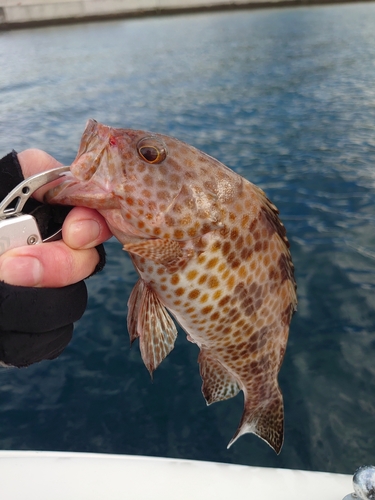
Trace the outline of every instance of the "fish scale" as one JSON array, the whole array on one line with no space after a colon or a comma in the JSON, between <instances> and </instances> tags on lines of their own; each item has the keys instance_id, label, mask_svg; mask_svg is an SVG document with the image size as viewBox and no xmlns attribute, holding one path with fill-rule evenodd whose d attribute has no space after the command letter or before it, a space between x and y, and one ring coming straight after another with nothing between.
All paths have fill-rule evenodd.
<instances>
[{"instance_id":1,"label":"fish scale","mask_svg":"<svg viewBox=\"0 0 375 500\"><path fill-rule=\"evenodd\" d=\"M143 361L151 374L173 348L177 332L172 316L186 332L188 340L198 345L200 351L198 359L202 381L202 392L208 404L234 397L241 389L244 394L244 411L238 428L228 447L244 433L256 433L279 454L283 441L284 412L282 398L277 379L286 348L290 321L297 304L294 271L285 229L280 221L276 207L267 199L263 191L213 158L174 138L142 131L112 128L89 120L83 135L77 157L71 166L72 177L50 191L47 196L48 202L96 208L105 218L111 230L131 257L140 277L128 300L128 329L131 342L138 338Z\"/></svg>"}]
</instances>

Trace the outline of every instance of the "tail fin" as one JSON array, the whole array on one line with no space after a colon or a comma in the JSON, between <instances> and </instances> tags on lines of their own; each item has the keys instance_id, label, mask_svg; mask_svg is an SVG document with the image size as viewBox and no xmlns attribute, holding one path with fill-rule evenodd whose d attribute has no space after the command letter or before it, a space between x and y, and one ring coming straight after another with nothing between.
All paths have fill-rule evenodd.
<instances>
[{"instance_id":1,"label":"tail fin","mask_svg":"<svg viewBox=\"0 0 375 500\"><path fill-rule=\"evenodd\" d=\"M252 406L250 401L246 403L240 424L236 432L228 445L228 449L241 435L248 433L253 433L268 443L278 455L280 452L283 444L284 426L284 413L282 396L277 386L271 398L263 404L256 407Z\"/></svg>"}]
</instances>

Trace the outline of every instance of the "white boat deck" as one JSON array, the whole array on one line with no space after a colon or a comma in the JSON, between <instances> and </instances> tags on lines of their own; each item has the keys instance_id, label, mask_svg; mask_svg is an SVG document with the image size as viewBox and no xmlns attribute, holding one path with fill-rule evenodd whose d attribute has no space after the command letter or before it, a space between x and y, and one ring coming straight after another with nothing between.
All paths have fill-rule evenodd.
<instances>
[{"instance_id":1,"label":"white boat deck","mask_svg":"<svg viewBox=\"0 0 375 500\"><path fill-rule=\"evenodd\" d=\"M352 476L348 475L243 466L217 463L137 456L59 452L15 451L0 451L0 499L5 500L140 500L214 500L341 500L352 491Z\"/></svg>"}]
</instances>

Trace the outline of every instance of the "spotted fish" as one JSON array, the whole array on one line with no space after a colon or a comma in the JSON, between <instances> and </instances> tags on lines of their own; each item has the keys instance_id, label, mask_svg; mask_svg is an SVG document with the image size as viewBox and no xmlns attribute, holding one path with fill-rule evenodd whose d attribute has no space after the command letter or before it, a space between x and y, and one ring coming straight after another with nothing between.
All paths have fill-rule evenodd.
<instances>
[{"instance_id":1,"label":"spotted fish","mask_svg":"<svg viewBox=\"0 0 375 500\"><path fill-rule=\"evenodd\" d=\"M47 202L96 208L103 215L113 233L130 255L140 277L128 301L128 329L131 342L138 338L143 361L151 374L173 348L177 333L171 314L186 332L188 339L200 347L198 361L203 382L202 391L208 404L234 397L241 389L244 394L244 411L238 428L228 447L240 436L246 433L255 433L279 453L283 442L283 402L277 379L285 351L291 317L296 308L296 290L293 267L285 229L279 219L277 209L266 197L263 191L216 160L193 147L171 137L142 131L112 128L90 120L84 132L77 157L71 166L71 176L47 194Z\"/></svg>"}]
</instances>

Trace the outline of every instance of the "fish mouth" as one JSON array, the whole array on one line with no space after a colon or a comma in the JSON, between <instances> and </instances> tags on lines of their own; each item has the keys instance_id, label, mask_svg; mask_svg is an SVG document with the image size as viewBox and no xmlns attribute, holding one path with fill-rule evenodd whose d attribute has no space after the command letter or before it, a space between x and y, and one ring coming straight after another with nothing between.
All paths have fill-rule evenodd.
<instances>
[{"instance_id":1,"label":"fish mouth","mask_svg":"<svg viewBox=\"0 0 375 500\"><path fill-rule=\"evenodd\" d=\"M112 192L104 191L102 187L97 186L91 182L80 181L80 180L75 179L72 174L71 176L56 186L48 190L44 196L44 202L50 204L54 204L80 206L97 209L98 210L105 209L120 208L119 198Z\"/></svg>"}]
</instances>

